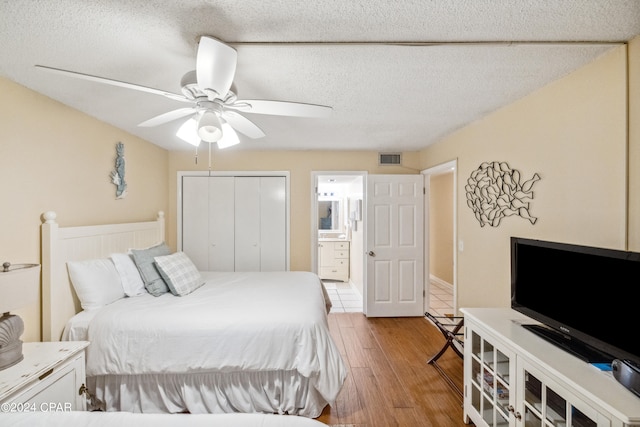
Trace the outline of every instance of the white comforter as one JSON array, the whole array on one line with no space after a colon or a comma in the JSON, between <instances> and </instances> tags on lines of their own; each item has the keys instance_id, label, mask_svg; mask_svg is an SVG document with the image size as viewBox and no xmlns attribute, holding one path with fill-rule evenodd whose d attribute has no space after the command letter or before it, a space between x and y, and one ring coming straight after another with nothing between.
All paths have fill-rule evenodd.
<instances>
[{"instance_id":1,"label":"white comforter","mask_svg":"<svg viewBox=\"0 0 640 427\"><path fill-rule=\"evenodd\" d=\"M316 275L305 272L217 273L207 272L202 274L207 283L189 295L178 297L168 294L158 297L148 295L122 299L103 308L94 316L88 328L87 376L175 373L291 370L309 378L318 392L330 403L334 401L346 376L346 369L328 330L324 288Z\"/></svg>"}]
</instances>

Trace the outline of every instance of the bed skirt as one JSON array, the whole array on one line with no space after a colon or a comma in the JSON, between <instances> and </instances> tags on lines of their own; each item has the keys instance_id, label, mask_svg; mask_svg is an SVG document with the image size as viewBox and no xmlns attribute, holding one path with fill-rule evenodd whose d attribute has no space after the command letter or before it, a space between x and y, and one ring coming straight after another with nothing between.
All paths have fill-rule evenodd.
<instances>
[{"instance_id":1,"label":"bed skirt","mask_svg":"<svg viewBox=\"0 0 640 427\"><path fill-rule=\"evenodd\" d=\"M81 426L104 427L122 427L126 426L147 427L284 427L328 427L319 421L304 417L284 416L269 414L146 414L119 412L93 412L81 411L59 412L35 412L26 412L4 413L0 415L3 425L17 427L58 427Z\"/></svg>"},{"instance_id":2,"label":"bed skirt","mask_svg":"<svg viewBox=\"0 0 640 427\"><path fill-rule=\"evenodd\" d=\"M202 372L183 374L110 375L87 377L87 385L100 402L93 408L105 411L123 411L139 413L268 413L298 415L313 418L320 416L324 407L334 402L327 402L310 383L309 379L294 371L268 371L264 372Z\"/></svg>"}]
</instances>

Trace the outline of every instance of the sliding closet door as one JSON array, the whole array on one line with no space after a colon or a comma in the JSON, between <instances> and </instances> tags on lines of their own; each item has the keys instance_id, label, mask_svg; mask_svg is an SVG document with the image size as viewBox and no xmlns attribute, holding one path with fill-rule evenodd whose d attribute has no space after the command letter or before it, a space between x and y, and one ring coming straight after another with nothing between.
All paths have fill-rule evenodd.
<instances>
[{"instance_id":1,"label":"sliding closet door","mask_svg":"<svg viewBox=\"0 0 640 427\"><path fill-rule=\"evenodd\" d=\"M286 244L287 240L286 219L286 185L284 177L261 177L260 203L261 203L260 227L261 233L261 251L260 255L261 265L261 271L282 271L286 270Z\"/></svg>"},{"instance_id":2,"label":"sliding closet door","mask_svg":"<svg viewBox=\"0 0 640 427\"><path fill-rule=\"evenodd\" d=\"M200 271L234 271L234 221L234 177L228 177L184 176L182 182L182 251L186 253Z\"/></svg>"},{"instance_id":3,"label":"sliding closet door","mask_svg":"<svg viewBox=\"0 0 640 427\"><path fill-rule=\"evenodd\" d=\"M285 177L236 177L235 181L236 207L235 220L235 271L286 271L286 218Z\"/></svg>"},{"instance_id":4,"label":"sliding closet door","mask_svg":"<svg viewBox=\"0 0 640 427\"><path fill-rule=\"evenodd\" d=\"M208 256L209 244L208 228L209 220L209 202L207 196L208 192L209 181L208 177L187 176L182 178L182 251L186 253L200 271L204 271L209 270L209 254Z\"/></svg>"},{"instance_id":5,"label":"sliding closet door","mask_svg":"<svg viewBox=\"0 0 640 427\"><path fill-rule=\"evenodd\" d=\"M236 177L235 182L235 205L236 211L235 215L236 219L235 240L235 271L261 271L260 264L260 217L261 213L260 204L260 177Z\"/></svg>"},{"instance_id":6,"label":"sliding closet door","mask_svg":"<svg viewBox=\"0 0 640 427\"><path fill-rule=\"evenodd\" d=\"M208 271L234 271L234 265L235 239L234 235L235 223L235 211L234 207L235 199L235 188L234 177L209 177L208 200L209 204L208 209L209 214L208 235L209 239L208 262ZM202 229L202 234L206 235L206 229Z\"/></svg>"},{"instance_id":7,"label":"sliding closet door","mask_svg":"<svg viewBox=\"0 0 640 427\"><path fill-rule=\"evenodd\" d=\"M285 271L287 267L287 221L286 178L282 176L182 176L182 249L192 260L200 271Z\"/></svg>"}]
</instances>

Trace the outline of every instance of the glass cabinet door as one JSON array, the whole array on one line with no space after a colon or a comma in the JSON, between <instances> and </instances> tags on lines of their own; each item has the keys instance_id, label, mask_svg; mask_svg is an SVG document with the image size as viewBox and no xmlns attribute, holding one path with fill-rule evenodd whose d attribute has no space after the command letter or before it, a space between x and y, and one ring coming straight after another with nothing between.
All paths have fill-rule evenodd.
<instances>
[{"instance_id":1,"label":"glass cabinet door","mask_svg":"<svg viewBox=\"0 0 640 427\"><path fill-rule=\"evenodd\" d=\"M512 365L510 355L498 348L490 341L485 339L472 329L469 342L465 341L465 345L471 345L472 352L471 369L471 404L474 410L480 415L487 425L494 427L509 426L509 413L510 401L513 397L510 391L510 372Z\"/></svg>"},{"instance_id":2,"label":"glass cabinet door","mask_svg":"<svg viewBox=\"0 0 640 427\"><path fill-rule=\"evenodd\" d=\"M524 367L522 382L524 391L523 408L522 416L525 427L596 427L600 425L609 425L609 420L603 419L593 408L587 407L578 408L571 400L571 395L536 370L529 367Z\"/></svg>"}]
</instances>

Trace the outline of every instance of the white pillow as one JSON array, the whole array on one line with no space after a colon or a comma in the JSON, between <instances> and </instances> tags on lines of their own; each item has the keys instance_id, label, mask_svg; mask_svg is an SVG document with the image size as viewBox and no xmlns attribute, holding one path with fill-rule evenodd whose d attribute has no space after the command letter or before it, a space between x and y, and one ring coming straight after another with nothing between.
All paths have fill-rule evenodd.
<instances>
[{"instance_id":1,"label":"white pillow","mask_svg":"<svg viewBox=\"0 0 640 427\"><path fill-rule=\"evenodd\" d=\"M131 297L142 295L147 292L144 286L144 283L136 266L131 256L125 253L115 253L110 256L120 277L125 295Z\"/></svg>"},{"instance_id":2,"label":"white pillow","mask_svg":"<svg viewBox=\"0 0 640 427\"><path fill-rule=\"evenodd\" d=\"M184 252L177 252L170 255L154 257L154 260L160 274L173 294L177 296L182 296L190 293L201 286L204 282L197 268Z\"/></svg>"},{"instance_id":3,"label":"white pillow","mask_svg":"<svg viewBox=\"0 0 640 427\"><path fill-rule=\"evenodd\" d=\"M94 260L67 262L68 271L73 286L84 310L95 310L113 302L125 296L120 277L113 262L109 259L92 259Z\"/></svg>"}]
</instances>

